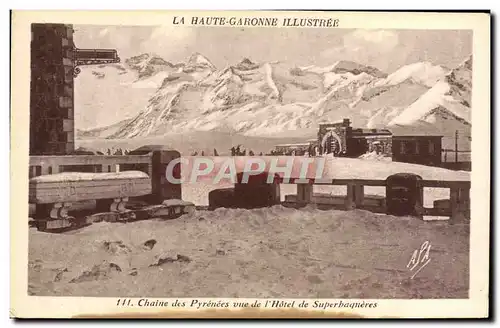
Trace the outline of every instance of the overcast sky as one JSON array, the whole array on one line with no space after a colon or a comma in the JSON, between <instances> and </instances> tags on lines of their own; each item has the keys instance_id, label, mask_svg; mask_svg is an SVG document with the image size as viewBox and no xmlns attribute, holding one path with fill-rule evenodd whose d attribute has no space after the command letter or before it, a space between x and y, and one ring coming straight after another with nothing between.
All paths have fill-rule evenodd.
<instances>
[{"instance_id":1,"label":"overcast sky","mask_svg":"<svg viewBox=\"0 0 500 328\"><path fill-rule=\"evenodd\" d=\"M472 53L472 31L436 30L364 30L316 28L253 28L160 26L143 27L131 26L106 26L76 25L74 38L76 46L80 48L114 48L118 50L119 56L123 59L146 52L154 53L173 63L185 61L193 52L199 52L208 58L218 68L237 63L246 57L256 62L269 61L286 61L293 65L302 66L311 65L326 66L338 60L351 60L376 67L389 73L404 65L420 61L427 61L452 68L460 63Z\"/></svg>"}]
</instances>

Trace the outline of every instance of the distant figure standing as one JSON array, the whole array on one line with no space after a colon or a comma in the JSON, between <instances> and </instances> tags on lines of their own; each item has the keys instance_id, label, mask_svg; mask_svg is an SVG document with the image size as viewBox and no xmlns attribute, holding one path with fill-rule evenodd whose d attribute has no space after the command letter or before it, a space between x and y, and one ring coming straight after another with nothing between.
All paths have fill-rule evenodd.
<instances>
[{"instance_id":1,"label":"distant figure standing","mask_svg":"<svg viewBox=\"0 0 500 328\"><path fill-rule=\"evenodd\" d=\"M259 156L263 156L263 152L261 152L260 151Z\"/></svg>"},{"instance_id":2,"label":"distant figure standing","mask_svg":"<svg viewBox=\"0 0 500 328\"><path fill-rule=\"evenodd\" d=\"M235 156L236 152L236 150L234 146L231 148L231 156Z\"/></svg>"},{"instance_id":3,"label":"distant figure standing","mask_svg":"<svg viewBox=\"0 0 500 328\"><path fill-rule=\"evenodd\" d=\"M242 145L238 145L236 148L236 155L238 156L242 155L241 154L240 146Z\"/></svg>"},{"instance_id":4,"label":"distant figure standing","mask_svg":"<svg viewBox=\"0 0 500 328\"><path fill-rule=\"evenodd\" d=\"M214 156L219 156L217 151L214 147Z\"/></svg>"},{"instance_id":5,"label":"distant figure standing","mask_svg":"<svg viewBox=\"0 0 500 328\"><path fill-rule=\"evenodd\" d=\"M205 156L205 155L204 151L201 151L201 156Z\"/></svg>"},{"instance_id":6,"label":"distant figure standing","mask_svg":"<svg viewBox=\"0 0 500 328\"><path fill-rule=\"evenodd\" d=\"M251 149L249 152L249 156L254 156L254 153Z\"/></svg>"}]
</instances>

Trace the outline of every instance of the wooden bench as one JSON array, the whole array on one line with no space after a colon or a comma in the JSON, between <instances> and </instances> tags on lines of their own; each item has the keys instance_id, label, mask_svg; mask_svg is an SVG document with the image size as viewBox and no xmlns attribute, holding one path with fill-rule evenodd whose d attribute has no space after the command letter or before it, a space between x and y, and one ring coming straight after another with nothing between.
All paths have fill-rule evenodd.
<instances>
[{"instance_id":1,"label":"wooden bench","mask_svg":"<svg viewBox=\"0 0 500 328\"><path fill-rule=\"evenodd\" d=\"M34 217L40 230L64 229L89 222L77 222L75 218L68 215L68 210L72 202L91 200L97 200L97 210L103 212L111 212L115 217L131 219L135 214L125 208L130 197L143 196L151 193L151 180L146 173L139 171L126 171L111 173L95 173L69 172L39 176L29 180L29 202L35 204L36 208Z\"/></svg>"}]
</instances>

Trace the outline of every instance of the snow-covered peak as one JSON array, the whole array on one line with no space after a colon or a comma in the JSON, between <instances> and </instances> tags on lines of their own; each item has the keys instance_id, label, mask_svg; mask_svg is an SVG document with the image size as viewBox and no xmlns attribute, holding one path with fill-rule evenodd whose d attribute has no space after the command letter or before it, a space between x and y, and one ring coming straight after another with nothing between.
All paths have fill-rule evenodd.
<instances>
[{"instance_id":1,"label":"snow-covered peak","mask_svg":"<svg viewBox=\"0 0 500 328\"><path fill-rule=\"evenodd\" d=\"M453 69L408 107L404 109L402 113L391 121L390 124L411 124L417 120L436 121L439 116L439 120L460 122L460 124L470 125L471 119L471 111L472 67L472 58L470 57L457 67Z\"/></svg>"},{"instance_id":2,"label":"snow-covered peak","mask_svg":"<svg viewBox=\"0 0 500 328\"><path fill-rule=\"evenodd\" d=\"M472 87L472 56L471 56L461 64L449 72L446 76L446 81L453 86L458 87L462 91L470 91Z\"/></svg>"},{"instance_id":3,"label":"snow-covered peak","mask_svg":"<svg viewBox=\"0 0 500 328\"><path fill-rule=\"evenodd\" d=\"M439 81L430 89L416 101L408 107L397 117L390 122L390 125L397 124L411 124L425 117L428 113L437 108L442 108L449 111L454 115L470 123L470 109L468 105L457 99L450 94L451 87L450 84L444 81Z\"/></svg>"},{"instance_id":4,"label":"snow-covered peak","mask_svg":"<svg viewBox=\"0 0 500 328\"><path fill-rule=\"evenodd\" d=\"M342 60L337 62L333 67L332 72L337 73L351 73L355 75L358 75L364 72L375 77L382 78L386 77L387 74L374 67L364 65L351 61Z\"/></svg>"},{"instance_id":5,"label":"snow-covered peak","mask_svg":"<svg viewBox=\"0 0 500 328\"><path fill-rule=\"evenodd\" d=\"M214 76L215 80L215 84L219 84L223 81L236 81L241 84L241 79L239 75L235 73L232 67L229 67L216 74L209 76L209 78Z\"/></svg>"},{"instance_id":6,"label":"snow-covered peak","mask_svg":"<svg viewBox=\"0 0 500 328\"><path fill-rule=\"evenodd\" d=\"M243 60L233 67L236 68L236 69L244 71L251 70L255 69L259 67L259 65L253 62L249 59L248 58L244 58Z\"/></svg>"},{"instance_id":7,"label":"snow-covered peak","mask_svg":"<svg viewBox=\"0 0 500 328\"><path fill-rule=\"evenodd\" d=\"M149 58L153 56L153 54L148 53L144 53L136 56L133 56L127 59L126 60L127 63L136 64L144 62Z\"/></svg>"},{"instance_id":8,"label":"snow-covered peak","mask_svg":"<svg viewBox=\"0 0 500 328\"><path fill-rule=\"evenodd\" d=\"M429 62L417 62L412 64L406 65L391 74L385 79L378 81L376 85L379 86L388 85L395 85L401 83L406 80L411 79L415 82L430 88L436 84L439 80L443 79L450 70L441 66L433 64Z\"/></svg>"},{"instance_id":9,"label":"snow-covered peak","mask_svg":"<svg viewBox=\"0 0 500 328\"><path fill-rule=\"evenodd\" d=\"M462 64L457 67L457 69L461 69L462 68L468 70L472 70L472 55L470 55L470 56L466 58Z\"/></svg>"},{"instance_id":10,"label":"snow-covered peak","mask_svg":"<svg viewBox=\"0 0 500 328\"><path fill-rule=\"evenodd\" d=\"M211 70L216 70L216 67L212 64L210 60L201 54L199 53L193 53L189 58L187 62L186 66L194 68L198 67L201 68L207 68Z\"/></svg>"},{"instance_id":11,"label":"snow-covered peak","mask_svg":"<svg viewBox=\"0 0 500 328\"><path fill-rule=\"evenodd\" d=\"M387 74L374 67L370 66L363 65L352 61L342 60L338 61L331 65L323 67L314 66L300 67L301 70L318 74L333 73L339 74L350 73L354 75L358 75L364 73L371 75L378 78L386 78Z\"/></svg>"},{"instance_id":12,"label":"snow-covered peak","mask_svg":"<svg viewBox=\"0 0 500 328\"><path fill-rule=\"evenodd\" d=\"M156 90L149 100L129 123L116 130L112 137L123 138L161 134L175 127L179 131L224 129L248 135L274 134L278 131L313 129L320 120L327 122L349 117L355 126L386 127L390 124L408 125L420 120L440 126L454 125L461 127L470 124L471 59L467 59L459 66L452 70L426 62L415 63L402 67L389 76L376 68L346 60L338 61L324 67L314 66L298 67L290 63L255 62L248 58L243 58L218 70L203 54L195 53L182 64L177 64L172 67L162 65L165 61L153 54L144 54L131 58L130 62L140 67L145 77L131 82L135 87L140 83ZM131 74L109 71L122 79L136 77L137 70L123 65ZM94 80L102 82L109 78L104 77L88 72Z\"/></svg>"},{"instance_id":13,"label":"snow-covered peak","mask_svg":"<svg viewBox=\"0 0 500 328\"><path fill-rule=\"evenodd\" d=\"M148 65L163 65L172 67L175 65L173 65L159 56L153 53L145 53L140 55L131 57L127 59L126 60L126 64L133 68L140 68L144 67Z\"/></svg>"},{"instance_id":14,"label":"snow-covered peak","mask_svg":"<svg viewBox=\"0 0 500 328\"><path fill-rule=\"evenodd\" d=\"M155 54L151 53L145 53L143 54L126 59L125 64L130 68L138 73L139 79L149 78L155 75L160 71L171 70L179 65L174 65Z\"/></svg>"}]
</instances>

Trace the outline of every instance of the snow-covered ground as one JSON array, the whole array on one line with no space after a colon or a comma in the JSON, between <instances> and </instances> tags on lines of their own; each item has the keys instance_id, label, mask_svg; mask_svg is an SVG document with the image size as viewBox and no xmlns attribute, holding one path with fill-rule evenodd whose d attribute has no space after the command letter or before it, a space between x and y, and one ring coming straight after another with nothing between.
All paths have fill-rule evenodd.
<instances>
[{"instance_id":1,"label":"snow-covered ground","mask_svg":"<svg viewBox=\"0 0 500 328\"><path fill-rule=\"evenodd\" d=\"M324 298L468 298L469 272L469 225L453 225L443 222L426 222L410 218L379 215L364 211L321 211L311 207L299 210L277 206L269 208L252 210L234 209L219 209L215 211L198 211L191 215L168 221L152 220L125 224L115 223L99 223L78 231L62 234L49 234L30 229L28 293L32 295L133 297L247 297L290 298L299 297ZM413 272L406 268L412 255L426 241L431 243L429 264L412 279Z\"/></svg>"}]
</instances>

